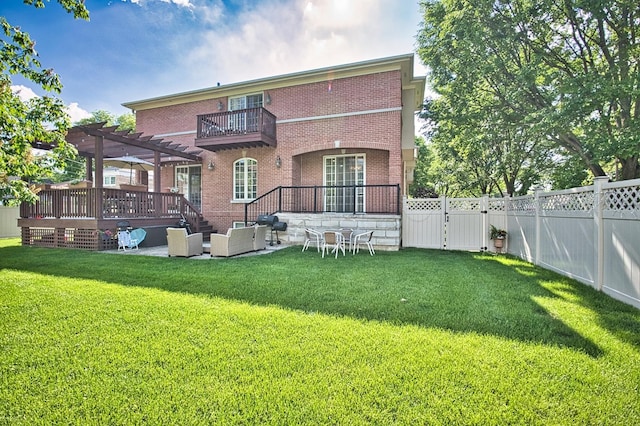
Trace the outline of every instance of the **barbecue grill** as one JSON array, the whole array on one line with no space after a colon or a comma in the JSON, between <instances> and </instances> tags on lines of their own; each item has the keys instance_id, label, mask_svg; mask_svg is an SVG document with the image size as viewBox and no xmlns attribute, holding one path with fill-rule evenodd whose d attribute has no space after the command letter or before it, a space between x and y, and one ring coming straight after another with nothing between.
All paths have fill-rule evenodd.
<instances>
[{"instance_id":1,"label":"barbecue grill","mask_svg":"<svg viewBox=\"0 0 640 426\"><path fill-rule=\"evenodd\" d=\"M279 238L278 231L286 231L287 227L287 222L280 222L277 215L259 215L256 222L259 225L267 225L270 229L270 246L273 246L274 242L273 235L274 231L276 235L276 240L277 244L282 244Z\"/></svg>"}]
</instances>

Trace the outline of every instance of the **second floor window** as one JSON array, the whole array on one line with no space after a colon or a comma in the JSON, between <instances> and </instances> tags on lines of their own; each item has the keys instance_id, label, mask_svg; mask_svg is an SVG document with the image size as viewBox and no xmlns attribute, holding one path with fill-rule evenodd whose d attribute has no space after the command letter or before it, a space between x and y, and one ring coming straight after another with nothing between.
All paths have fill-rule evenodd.
<instances>
[{"instance_id":1,"label":"second floor window","mask_svg":"<svg viewBox=\"0 0 640 426\"><path fill-rule=\"evenodd\" d=\"M238 159L234 164L234 200L252 200L256 198L257 194L257 162L255 159L247 158Z\"/></svg>"},{"instance_id":2,"label":"second floor window","mask_svg":"<svg viewBox=\"0 0 640 426\"><path fill-rule=\"evenodd\" d=\"M114 176L104 176L103 179L103 185L106 186L115 186L116 184L116 177Z\"/></svg>"},{"instance_id":3,"label":"second floor window","mask_svg":"<svg viewBox=\"0 0 640 426\"><path fill-rule=\"evenodd\" d=\"M245 109L256 108L262 107L263 103L263 97L262 93L255 94L249 95L229 98L229 110L234 111Z\"/></svg>"}]
</instances>

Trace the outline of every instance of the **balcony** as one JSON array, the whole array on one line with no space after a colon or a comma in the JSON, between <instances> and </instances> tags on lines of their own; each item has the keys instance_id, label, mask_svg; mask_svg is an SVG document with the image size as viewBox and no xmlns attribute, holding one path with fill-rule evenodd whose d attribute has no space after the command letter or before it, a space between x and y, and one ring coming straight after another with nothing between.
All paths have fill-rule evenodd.
<instances>
[{"instance_id":1,"label":"balcony","mask_svg":"<svg viewBox=\"0 0 640 426\"><path fill-rule=\"evenodd\" d=\"M252 108L240 110L197 115L197 133L194 146L211 151L218 151L232 149L239 149L259 147L276 147L276 117L264 108Z\"/></svg>"}]
</instances>

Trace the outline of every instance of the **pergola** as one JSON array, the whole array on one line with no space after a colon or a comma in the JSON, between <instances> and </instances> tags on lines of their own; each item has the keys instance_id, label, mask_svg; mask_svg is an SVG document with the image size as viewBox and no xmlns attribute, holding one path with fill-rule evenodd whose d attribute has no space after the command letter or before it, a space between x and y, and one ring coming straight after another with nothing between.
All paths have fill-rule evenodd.
<instances>
[{"instance_id":1,"label":"pergola","mask_svg":"<svg viewBox=\"0 0 640 426\"><path fill-rule=\"evenodd\" d=\"M144 136L140 133L133 133L129 131L117 131L117 126L111 126L105 127L106 123L96 123L92 124L75 126L67 131L66 141L76 147L79 155L86 158L86 177L91 181L95 166L95 187L102 188L103 184L103 159L118 157L126 155L134 156L154 163L154 192L161 192L160 166L162 162L175 162L182 161L202 163L202 159L199 155L203 150L188 150L190 147L180 145L171 141L165 141L161 138L156 138L152 135ZM41 148L47 147L37 146Z\"/></svg>"}]
</instances>

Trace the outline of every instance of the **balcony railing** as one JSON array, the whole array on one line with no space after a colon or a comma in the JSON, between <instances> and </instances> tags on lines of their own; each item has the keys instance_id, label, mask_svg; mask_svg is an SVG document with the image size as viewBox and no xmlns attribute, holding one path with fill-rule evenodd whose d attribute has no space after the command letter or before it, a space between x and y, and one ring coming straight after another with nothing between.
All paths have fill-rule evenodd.
<instances>
[{"instance_id":1,"label":"balcony railing","mask_svg":"<svg viewBox=\"0 0 640 426\"><path fill-rule=\"evenodd\" d=\"M400 215L401 208L400 185L394 185L355 185L333 186L295 186L289 187L279 186L249 203L245 204L245 223L255 222L260 214L289 213L336 213L367 214L389 214Z\"/></svg>"},{"instance_id":2,"label":"balcony railing","mask_svg":"<svg viewBox=\"0 0 640 426\"><path fill-rule=\"evenodd\" d=\"M237 148L244 148L268 146L276 147L276 117L264 108L252 108L240 110L197 115L197 132L195 146L213 151Z\"/></svg>"}]
</instances>

